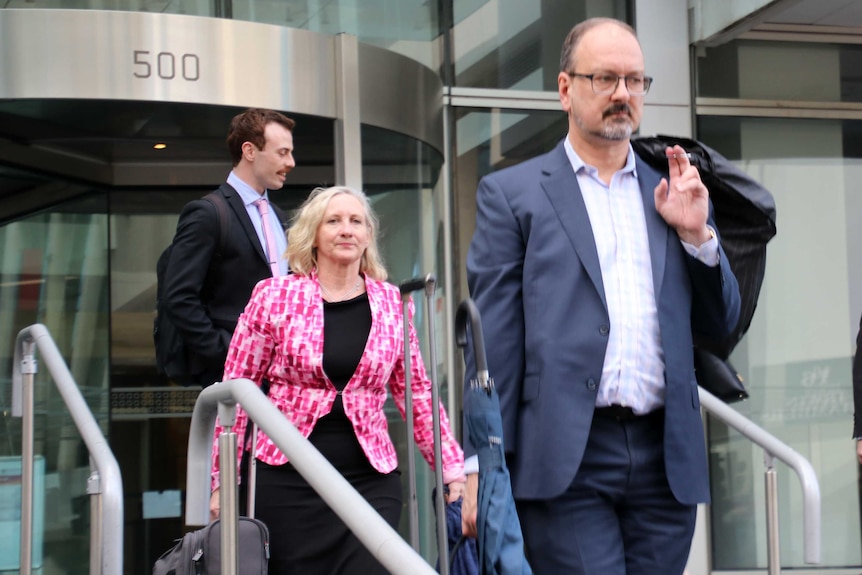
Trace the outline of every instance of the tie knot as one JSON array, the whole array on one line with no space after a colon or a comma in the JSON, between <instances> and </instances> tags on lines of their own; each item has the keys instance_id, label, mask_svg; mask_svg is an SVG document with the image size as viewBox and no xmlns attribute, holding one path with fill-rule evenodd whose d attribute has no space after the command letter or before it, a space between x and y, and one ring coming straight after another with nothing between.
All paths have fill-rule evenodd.
<instances>
[{"instance_id":1,"label":"tie knot","mask_svg":"<svg viewBox=\"0 0 862 575\"><path fill-rule=\"evenodd\" d=\"M268 214L268 202L266 198L260 198L254 202L254 203L261 214Z\"/></svg>"}]
</instances>

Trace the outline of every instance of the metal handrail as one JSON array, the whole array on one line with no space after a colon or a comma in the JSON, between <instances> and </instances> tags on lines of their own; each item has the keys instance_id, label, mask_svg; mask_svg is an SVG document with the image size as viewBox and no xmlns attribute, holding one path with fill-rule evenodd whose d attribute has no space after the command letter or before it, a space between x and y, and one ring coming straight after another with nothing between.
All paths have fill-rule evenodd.
<instances>
[{"instance_id":1,"label":"metal handrail","mask_svg":"<svg viewBox=\"0 0 862 575\"><path fill-rule=\"evenodd\" d=\"M13 366L13 398L12 415L22 419L21 529L19 571L21 575L30 575L32 566L33 488L34 464L34 394L33 385L37 366L34 351L37 347L51 375L90 454L91 473L88 479L87 490L91 497L91 518L90 575L117 575L123 572L123 485L118 463L58 348L44 325L34 324L20 331L16 341Z\"/></svg>"},{"instance_id":2,"label":"metal handrail","mask_svg":"<svg viewBox=\"0 0 862 575\"><path fill-rule=\"evenodd\" d=\"M776 473L774 467L774 458L782 461L795 471L801 483L803 499L804 561L810 564L819 564L821 560L821 501L819 484L815 471L807 459L783 442L735 410L711 393L699 387L698 391L701 405L714 416L746 437L764 450L767 521L768 571L769 575L780 574L780 564Z\"/></svg>"},{"instance_id":3,"label":"metal handrail","mask_svg":"<svg viewBox=\"0 0 862 575\"><path fill-rule=\"evenodd\" d=\"M206 525L209 520L210 481L212 468L211 457L216 417L227 426L233 425L236 403L240 403L249 416L258 426L288 458L295 469L300 473L378 561L392 573L410 575L436 574L433 569L371 506L290 422L254 383L247 379L237 379L217 383L204 389L199 396L193 411L189 436L187 475L186 524L190 526ZM222 548L236 549L236 532L229 529L222 529ZM224 566L228 575L234 563L228 562ZM232 513L233 509L223 509L221 514ZM232 518L223 516L223 522Z\"/></svg>"}]
</instances>

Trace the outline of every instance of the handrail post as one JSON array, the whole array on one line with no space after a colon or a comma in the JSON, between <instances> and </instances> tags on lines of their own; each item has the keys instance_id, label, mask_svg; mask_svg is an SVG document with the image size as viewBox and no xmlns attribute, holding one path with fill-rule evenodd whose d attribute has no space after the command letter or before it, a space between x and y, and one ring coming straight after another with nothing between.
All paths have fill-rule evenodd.
<instances>
[{"instance_id":1,"label":"handrail post","mask_svg":"<svg viewBox=\"0 0 862 575\"><path fill-rule=\"evenodd\" d=\"M766 514L767 536L767 566L769 575L779 575L781 570L780 555L779 520L777 493L777 474L774 465L774 456L764 449L765 481Z\"/></svg>"},{"instance_id":2,"label":"handrail post","mask_svg":"<svg viewBox=\"0 0 862 575\"><path fill-rule=\"evenodd\" d=\"M31 337L21 342L21 355L20 362L17 366L20 370L20 405L16 404L13 410L13 415L22 417L21 491L20 544L19 565L20 575L30 575L32 571L32 540L33 518L34 444L34 377L37 370L37 364L34 353L35 344Z\"/></svg>"},{"instance_id":3,"label":"handrail post","mask_svg":"<svg viewBox=\"0 0 862 575\"><path fill-rule=\"evenodd\" d=\"M237 551L238 539L237 455L237 434L232 431L220 433L219 439L220 489L219 488L220 508L221 546L221 562L224 575L237 575L239 571L239 559ZM231 429L235 423L236 402L220 402L218 406L219 420L224 429Z\"/></svg>"},{"instance_id":4,"label":"handrail post","mask_svg":"<svg viewBox=\"0 0 862 575\"><path fill-rule=\"evenodd\" d=\"M416 460L413 436L414 428L414 417L412 407L413 400L412 395L412 376L411 353L404 353L405 384L405 425L407 440L406 450L408 471L408 493L407 497L408 523L408 531L410 544L416 551L420 551L419 532L417 488L413 474L416 467ZM407 315L407 305L411 293L402 289L401 294L403 314L403 335L405 343L410 341L409 322Z\"/></svg>"},{"instance_id":5,"label":"handrail post","mask_svg":"<svg viewBox=\"0 0 862 575\"><path fill-rule=\"evenodd\" d=\"M100 520L102 511L101 480L99 472L95 467L91 461L91 472L87 482L87 492L90 497L91 523L90 552L90 575L107 575L101 573L103 538L103 526Z\"/></svg>"}]
</instances>

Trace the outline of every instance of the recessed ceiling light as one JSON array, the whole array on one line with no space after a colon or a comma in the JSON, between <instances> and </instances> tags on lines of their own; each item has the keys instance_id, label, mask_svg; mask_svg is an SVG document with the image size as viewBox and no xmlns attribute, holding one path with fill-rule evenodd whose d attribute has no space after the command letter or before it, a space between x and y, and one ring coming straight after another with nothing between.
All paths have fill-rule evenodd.
<instances>
[{"instance_id":1,"label":"recessed ceiling light","mask_svg":"<svg viewBox=\"0 0 862 575\"><path fill-rule=\"evenodd\" d=\"M159 150L165 149L167 146L167 144L165 143L155 143L153 147L154 149Z\"/></svg>"}]
</instances>

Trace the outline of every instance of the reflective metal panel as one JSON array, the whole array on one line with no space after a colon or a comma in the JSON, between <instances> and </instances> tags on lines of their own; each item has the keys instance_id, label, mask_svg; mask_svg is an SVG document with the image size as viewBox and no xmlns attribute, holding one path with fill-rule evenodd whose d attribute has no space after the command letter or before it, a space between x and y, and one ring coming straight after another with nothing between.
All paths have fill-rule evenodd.
<instances>
[{"instance_id":1,"label":"reflective metal panel","mask_svg":"<svg viewBox=\"0 0 862 575\"><path fill-rule=\"evenodd\" d=\"M337 100L337 118L335 124L335 161L336 183L358 189L363 189L362 172L362 164L360 99L355 96L359 93L358 43L355 36L340 34L335 39Z\"/></svg>"},{"instance_id":2,"label":"reflective metal panel","mask_svg":"<svg viewBox=\"0 0 862 575\"><path fill-rule=\"evenodd\" d=\"M404 56L367 44L359 44L359 57L360 111L362 124L375 126L402 133L429 144L442 153L443 149L442 114L442 81L434 71Z\"/></svg>"},{"instance_id":3,"label":"reflective metal panel","mask_svg":"<svg viewBox=\"0 0 862 575\"><path fill-rule=\"evenodd\" d=\"M333 38L313 32L269 25L192 16L104 11L48 10L8 10L0 10L0 99L29 98L61 98L151 100L270 108L331 118L335 117L335 99Z\"/></svg>"},{"instance_id":4,"label":"reflective metal panel","mask_svg":"<svg viewBox=\"0 0 862 575\"><path fill-rule=\"evenodd\" d=\"M336 118L336 79L334 37L313 32L271 25L194 16L91 10L28 10L0 9L0 99L75 99L178 102L245 107L258 106L321 117ZM432 70L405 56L371 45L359 44L359 100L362 122L417 138L442 151L442 81ZM344 97L356 98L356 92Z\"/></svg>"}]
</instances>

